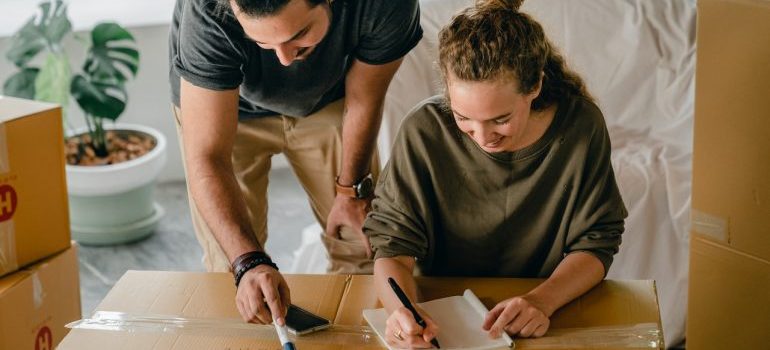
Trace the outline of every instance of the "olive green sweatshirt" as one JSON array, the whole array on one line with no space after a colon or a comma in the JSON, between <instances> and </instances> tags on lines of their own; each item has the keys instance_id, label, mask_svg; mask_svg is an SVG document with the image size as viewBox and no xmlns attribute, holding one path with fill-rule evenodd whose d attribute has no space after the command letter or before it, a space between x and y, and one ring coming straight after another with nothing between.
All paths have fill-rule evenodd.
<instances>
[{"instance_id":1,"label":"olive green sweatshirt","mask_svg":"<svg viewBox=\"0 0 770 350\"><path fill-rule=\"evenodd\" d=\"M594 103L582 98L567 99L559 104L553 120L543 136L532 145L513 152L487 153L458 128L442 97L437 96L420 103L405 119L396 138L391 157L378 182L373 207L364 224L364 232L369 238L376 257L411 256L416 258L422 274L437 276L477 276L548 277L567 254L578 251L590 252L602 262L606 273L620 244L627 212L618 190L610 160L610 141L602 113Z\"/></svg>"}]
</instances>

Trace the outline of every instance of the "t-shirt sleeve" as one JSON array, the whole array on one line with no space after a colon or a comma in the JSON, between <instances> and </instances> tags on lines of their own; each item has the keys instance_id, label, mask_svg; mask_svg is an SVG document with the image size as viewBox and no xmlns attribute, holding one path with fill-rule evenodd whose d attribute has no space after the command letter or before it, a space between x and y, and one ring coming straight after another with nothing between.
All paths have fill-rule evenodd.
<instances>
[{"instance_id":1,"label":"t-shirt sleeve","mask_svg":"<svg viewBox=\"0 0 770 350\"><path fill-rule=\"evenodd\" d=\"M242 67L244 60L243 50L238 42L243 40L243 33L235 20L218 7L215 0L189 0L184 3L178 19L179 23L177 56L172 58L173 69L183 78L194 85L214 90L226 90L238 87L243 79Z\"/></svg>"},{"instance_id":2,"label":"t-shirt sleeve","mask_svg":"<svg viewBox=\"0 0 770 350\"><path fill-rule=\"evenodd\" d=\"M420 13L418 0L374 0L366 12L363 25L364 31L354 54L354 57L366 63L379 65L391 62L405 56L411 49L415 47L422 37L423 33L420 23Z\"/></svg>"},{"instance_id":3,"label":"t-shirt sleeve","mask_svg":"<svg viewBox=\"0 0 770 350\"><path fill-rule=\"evenodd\" d=\"M372 203L372 209L364 223L363 230L369 239L375 259L386 257L409 256L424 260L428 253L430 240L428 222L430 221L427 201L423 187L427 185L426 177L428 173L421 164L422 152L420 152L421 147L413 145L410 141L415 133L411 128L410 117L406 118L395 140L390 160L381 174L376 189L376 196Z\"/></svg>"},{"instance_id":4,"label":"t-shirt sleeve","mask_svg":"<svg viewBox=\"0 0 770 350\"><path fill-rule=\"evenodd\" d=\"M587 148L588 153L581 182L574 214L567 237L566 254L582 251L592 254L603 263L605 276L612 263L614 254L618 252L621 241L621 235L624 231L624 220L627 216L627 212L618 188L610 160L610 152L611 148L609 135L600 112L596 108L596 115L592 116L598 122L595 126Z\"/></svg>"}]
</instances>

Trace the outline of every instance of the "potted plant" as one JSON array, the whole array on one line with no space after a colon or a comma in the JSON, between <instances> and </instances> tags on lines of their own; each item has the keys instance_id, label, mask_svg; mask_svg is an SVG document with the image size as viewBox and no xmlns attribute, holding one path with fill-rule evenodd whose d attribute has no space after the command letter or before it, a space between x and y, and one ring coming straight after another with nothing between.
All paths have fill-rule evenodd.
<instances>
[{"instance_id":1,"label":"potted plant","mask_svg":"<svg viewBox=\"0 0 770 350\"><path fill-rule=\"evenodd\" d=\"M165 163L165 138L160 132L145 126L115 123L126 107L128 96L125 85L128 79L136 76L139 66L139 55L133 36L118 24L109 22L96 25L90 32L90 38L78 38L87 46L86 57L79 72L71 70L69 59L61 44L62 40L72 31L65 4L60 0L52 0L40 4L39 11L14 34L6 57L20 70L5 81L2 92L7 95L58 103L64 112L72 97L85 115L85 127L72 128L64 116L68 131L64 138L67 163L66 167L72 235L74 239L84 244L100 245L122 243L137 240L151 234L165 211L153 199L155 181ZM41 66L33 66L33 58L43 55Z\"/></svg>"}]
</instances>

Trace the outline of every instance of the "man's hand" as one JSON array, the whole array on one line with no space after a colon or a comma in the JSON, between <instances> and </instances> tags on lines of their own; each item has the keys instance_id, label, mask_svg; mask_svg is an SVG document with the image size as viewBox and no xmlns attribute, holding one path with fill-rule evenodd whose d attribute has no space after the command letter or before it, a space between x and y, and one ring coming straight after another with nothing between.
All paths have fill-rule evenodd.
<instances>
[{"instance_id":1,"label":"man's hand","mask_svg":"<svg viewBox=\"0 0 770 350\"><path fill-rule=\"evenodd\" d=\"M326 235L336 239L340 239L339 231L343 227L348 227L359 236L366 250L368 259L372 257L372 253L368 238L363 233L362 229L364 220L367 213L369 211L370 199L357 199L347 196L338 194L335 198L333 205L327 220Z\"/></svg>"},{"instance_id":2,"label":"man's hand","mask_svg":"<svg viewBox=\"0 0 770 350\"><path fill-rule=\"evenodd\" d=\"M238 287L236 297L236 305L244 321L252 323L265 324L270 324L275 320L277 324L282 325L286 324L284 318L291 302L289 288L282 275L276 270L268 265L258 265L245 273L242 278Z\"/></svg>"},{"instance_id":3,"label":"man's hand","mask_svg":"<svg viewBox=\"0 0 770 350\"><path fill-rule=\"evenodd\" d=\"M546 333L550 325L549 315L544 312L545 307L530 297L525 295L511 298L498 303L486 316L482 329L489 331L490 336L494 338L500 337L503 330L511 335L517 335L521 337L541 337Z\"/></svg>"},{"instance_id":4,"label":"man's hand","mask_svg":"<svg viewBox=\"0 0 770 350\"><path fill-rule=\"evenodd\" d=\"M386 321L386 339L389 344L398 348L407 349L434 348L430 341L438 335L439 329L437 325L427 313L416 305L414 306L427 325L424 329L417 324L411 312L406 307L402 306L392 312Z\"/></svg>"}]
</instances>

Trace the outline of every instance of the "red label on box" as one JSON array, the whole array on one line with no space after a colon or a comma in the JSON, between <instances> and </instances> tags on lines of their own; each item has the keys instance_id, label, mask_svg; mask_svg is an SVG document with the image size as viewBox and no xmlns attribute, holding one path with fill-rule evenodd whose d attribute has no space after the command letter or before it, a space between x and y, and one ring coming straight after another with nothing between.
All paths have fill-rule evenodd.
<instances>
[{"instance_id":1,"label":"red label on box","mask_svg":"<svg viewBox=\"0 0 770 350\"><path fill-rule=\"evenodd\" d=\"M17 196L15 190L9 185L0 185L0 222L6 221L12 218L17 206Z\"/></svg>"},{"instance_id":2,"label":"red label on box","mask_svg":"<svg viewBox=\"0 0 770 350\"><path fill-rule=\"evenodd\" d=\"M43 326L38 332L35 342L35 350L53 350L53 340L52 333L49 327Z\"/></svg>"}]
</instances>

